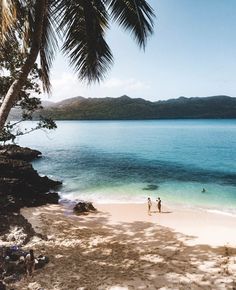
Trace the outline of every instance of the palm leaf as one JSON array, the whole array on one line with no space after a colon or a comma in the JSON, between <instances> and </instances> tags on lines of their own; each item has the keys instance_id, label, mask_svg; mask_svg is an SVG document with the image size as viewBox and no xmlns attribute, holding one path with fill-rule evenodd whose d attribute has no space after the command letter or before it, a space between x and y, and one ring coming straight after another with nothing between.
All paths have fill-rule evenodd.
<instances>
[{"instance_id":1,"label":"palm leaf","mask_svg":"<svg viewBox=\"0 0 236 290\"><path fill-rule=\"evenodd\" d=\"M43 26L43 30L41 44L39 54L40 54L41 74L41 78L43 85L43 89L49 93L50 93L51 84L50 83L49 72L53 62L56 50L57 50L58 46L57 38L55 29L56 25L55 19L54 16L54 7L52 4L53 0L49 0L47 4L48 4L47 11L45 11L44 21Z\"/></svg>"},{"instance_id":2,"label":"palm leaf","mask_svg":"<svg viewBox=\"0 0 236 290\"><path fill-rule=\"evenodd\" d=\"M153 32L153 19L155 15L150 5L144 0L105 0L112 17L114 21L118 22L119 25L123 26L125 30L129 30L133 34L135 39L140 47L145 48L146 43L148 38Z\"/></svg>"},{"instance_id":3,"label":"palm leaf","mask_svg":"<svg viewBox=\"0 0 236 290\"><path fill-rule=\"evenodd\" d=\"M54 59L55 53L58 46L56 33L55 29L56 25L54 17L54 11L53 0L47 0L47 2L43 20L43 28L39 51L41 70L40 78L42 82L43 86L43 90L49 93L51 87L49 73L52 63ZM37 27L35 27L35 19L37 11L35 9L35 5L27 5L26 1L23 5L24 7L20 22L19 23L19 29L21 34L21 38L23 41L23 50L27 53L28 49L31 48L32 42L34 38L34 34Z\"/></svg>"},{"instance_id":4,"label":"palm leaf","mask_svg":"<svg viewBox=\"0 0 236 290\"><path fill-rule=\"evenodd\" d=\"M17 15L16 10L16 5L15 1L7 0L0 0L0 40L1 44L7 40L10 31L14 25L17 19L16 16Z\"/></svg>"},{"instance_id":5,"label":"palm leaf","mask_svg":"<svg viewBox=\"0 0 236 290\"><path fill-rule=\"evenodd\" d=\"M30 31L32 32L34 8L34 5L29 5L29 0L0 0L0 25L1 39L2 43L6 41L12 41L12 35L14 34L19 36L18 42L20 43L23 42L24 44L25 52L30 45Z\"/></svg>"},{"instance_id":6,"label":"palm leaf","mask_svg":"<svg viewBox=\"0 0 236 290\"><path fill-rule=\"evenodd\" d=\"M8 41L18 41L14 37L17 31L24 52L27 54L32 45L32 41L34 37L34 33L36 29L35 24L35 19L37 11L35 9L35 5L30 5L32 1L26 0L0 0L1 7L0 14L1 25L0 29L2 35L1 40L4 39ZM50 92L50 84L49 73L57 46L57 40L54 27L56 27L53 10L53 0L47 0L47 9L44 16L43 23L43 30L42 37L39 54L40 55L41 73L40 77L43 84L43 88L45 91Z\"/></svg>"},{"instance_id":7,"label":"palm leaf","mask_svg":"<svg viewBox=\"0 0 236 290\"><path fill-rule=\"evenodd\" d=\"M76 0L72 1L64 0L59 1L56 9L59 16L58 20L60 24L59 27L65 34L65 40L62 50L69 56L71 65L73 65L75 69L79 74L80 79L84 80L85 78L89 83L92 81L98 81L102 80L113 61L112 53L104 38L105 31L108 27L108 15L105 7L103 1L99 0Z\"/></svg>"}]
</instances>

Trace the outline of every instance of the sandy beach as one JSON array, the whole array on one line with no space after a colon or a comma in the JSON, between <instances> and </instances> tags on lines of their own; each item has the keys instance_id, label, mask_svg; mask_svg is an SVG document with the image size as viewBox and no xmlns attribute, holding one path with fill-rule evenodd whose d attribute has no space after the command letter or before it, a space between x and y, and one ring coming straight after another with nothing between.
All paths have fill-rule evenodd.
<instances>
[{"instance_id":1,"label":"sandy beach","mask_svg":"<svg viewBox=\"0 0 236 290\"><path fill-rule=\"evenodd\" d=\"M35 237L27 246L50 257L50 262L45 268L35 271L35 275L28 280L23 280L14 285L14 290L43 290L113 289L236 289L236 217L213 213L202 210L181 208L172 206L163 208L163 213L157 213L155 207L149 216L146 204L96 204L97 213L91 213L87 215L75 216L69 208L62 205L53 205L27 209L22 210L23 215L29 219L36 231L48 237L46 241Z\"/></svg>"}]
</instances>

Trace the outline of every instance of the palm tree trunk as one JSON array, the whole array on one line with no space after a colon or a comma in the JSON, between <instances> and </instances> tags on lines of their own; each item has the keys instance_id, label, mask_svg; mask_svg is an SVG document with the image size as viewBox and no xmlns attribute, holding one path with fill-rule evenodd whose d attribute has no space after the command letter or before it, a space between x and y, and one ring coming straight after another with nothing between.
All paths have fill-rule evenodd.
<instances>
[{"instance_id":1,"label":"palm tree trunk","mask_svg":"<svg viewBox=\"0 0 236 290\"><path fill-rule=\"evenodd\" d=\"M41 43L44 17L46 8L47 0L37 0L35 6L36 13L35 20L35 26L33 38L31 47L26 60L17 78L12 84L3 100L2 104L0 108L0 132L2 131L7 119L11 109L16 102L20 91L24 85L25 82L36 61L39 51Z\"/></svg>"}]
</instances>

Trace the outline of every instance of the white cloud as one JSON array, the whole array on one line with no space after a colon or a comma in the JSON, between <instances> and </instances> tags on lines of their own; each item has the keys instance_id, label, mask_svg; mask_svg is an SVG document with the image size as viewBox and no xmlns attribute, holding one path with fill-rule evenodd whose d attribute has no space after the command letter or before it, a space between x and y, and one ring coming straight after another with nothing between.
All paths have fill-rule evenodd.
<instances>
[{"instance_id":1,"label":"white cloud","mask_svg":"<svg viewBox=\"0 0 236 290\"><path fill-rule=\"evenodd\" d=\"M141 97L145 98L150 87L148 84L133 78L127 79L116 78L112 78L108 79L103 82L89 86L85 84L78 79L76 75L71 72L66 72L59 75L54 76L51 81L52 83L52 96L49 101L56 101L77 96L90 97L102 97L106 96L113 97L118 97L125 94L131 97Z\"/></svg>"},{"instance_id":2,"label":"white cloud","mask_svg":"<svg viewBox=\"0 0 236 290\"><path fill-rule=\"evenodd\" d=\"M106 80L103 86L105 88L110 88L108 89L115 88L121 89L119 88L125 89L128 91L134 91L139 90L148 89L151 87L145 83L134 79L135 78L126 79L114 78L113 78Z\"/></svg>"},{"instance_id":3,"label":"white cloud","mask_svg":"<svg viewBox=\"0 0 236 290\"><path fill-rule=\"evenodd\" d=\"M76 76L71 73L62 73L61 75L51 79L52 87L52 94L51 101L56 101L60 100L77 96L83 96L86 92L86 87L80 82Z\"/></svg>"}]
</instances>

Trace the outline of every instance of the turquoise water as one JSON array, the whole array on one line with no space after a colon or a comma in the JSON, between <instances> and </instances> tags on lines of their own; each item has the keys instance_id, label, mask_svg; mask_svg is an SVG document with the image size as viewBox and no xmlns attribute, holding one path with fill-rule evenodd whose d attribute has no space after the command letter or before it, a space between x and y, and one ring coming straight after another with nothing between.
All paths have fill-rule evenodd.
<instances>
[{"instance_id":1,"label":"turquoise water","mask_svg":"<svg viewBox=\"0 0 236 290\"><path fill-rule=\"evenodd\" d=\"M43 158L34 162L34 167L41 173L62 180L64 184L61 190L62 198L79 199L84 199L102 203L109 202L144 202L148 196L154 199L159 195L165 204L172 203L188 206L194 206L236 212L236 120L156 120L154 121L57 121L58 129L47 134L41 131L35 132L18 140L19 144L40 150L43 154ZM151 185L159 186L154 190L143 190ZM204 186L206 193L200 192Z\"/></svg>"}]
</instances>

